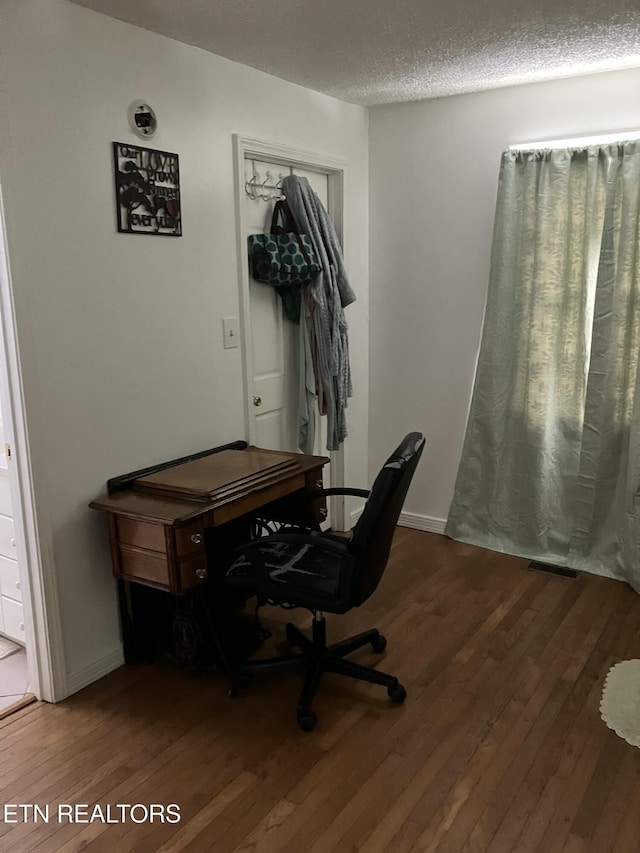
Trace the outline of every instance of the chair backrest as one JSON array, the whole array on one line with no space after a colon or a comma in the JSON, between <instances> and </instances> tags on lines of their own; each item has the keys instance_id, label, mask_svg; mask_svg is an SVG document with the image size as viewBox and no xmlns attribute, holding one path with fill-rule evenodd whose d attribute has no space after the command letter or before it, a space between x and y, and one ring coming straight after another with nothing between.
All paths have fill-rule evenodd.
<instances>
[{"instance_id":1,"label":"chair backrest","mask_svg":"<svg viewBox=\"0 0 640 853\"><path fill-rule=\"evenodd\" d=\"M350 599L355 606L365 601L375 591L385 569L398 519L414 473L425 445L425 438L421 433L413 432L406 436L381 469L374 482L362 514L353 531L349 546L354 558L354 569Z\"/></svg>"}]
</instances>

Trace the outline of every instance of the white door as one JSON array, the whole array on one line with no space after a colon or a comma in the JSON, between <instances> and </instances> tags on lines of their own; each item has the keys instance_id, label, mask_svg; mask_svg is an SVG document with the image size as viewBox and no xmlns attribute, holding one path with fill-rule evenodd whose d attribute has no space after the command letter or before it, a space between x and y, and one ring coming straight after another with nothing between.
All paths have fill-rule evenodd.
<instances>
[{"instance_id":1,"label":"white door","mask_svg":"<svg viewBox=\"0 0 640 853\"><path fill-rule=\"evenodd\" d=\"M275 288L256 281L249 275L250 324L248 344L251 348L253 371L250 390L249 410L252 422L250 432L252 443L260 447L290 451L298 451L297 428L299 326L284 317L281 300ZM264 160L246 159L244 163L246 183L255 176L257 199L244 194L246 236L269 231L275 201L262 199L259 187L266 184L261 194L272 197L277 191L272 189L280 179L290 174L306 177L323 204L327 208L328 184L327 174L290 167ZM314 453L321 455L326 444L326 419L318 417L316 412L316 437Z\"/></svg>"},{"instance_id":2,"label":"white door","mask_svg":"<svg viewBox=\"0 0 640 853\"><path fill-rule=\"evenodd\" d=\"M0 460L0 633L25 646L25 635L21 585L18 571L16 537L7 467L3 456Z\"/></svg>"},{"instance_id":3,"label":"white door","mask_svg":"<svg viewBox=\"0 0 640 853\"><path fill-rule=\"evenodd\" d=\"M25 645L26 639L24 621L21 584L17 559L18 555L14 514L6 452L7 445L3 413L4 399L0 404L0 634Z\"/></svg>"}]
</instances>

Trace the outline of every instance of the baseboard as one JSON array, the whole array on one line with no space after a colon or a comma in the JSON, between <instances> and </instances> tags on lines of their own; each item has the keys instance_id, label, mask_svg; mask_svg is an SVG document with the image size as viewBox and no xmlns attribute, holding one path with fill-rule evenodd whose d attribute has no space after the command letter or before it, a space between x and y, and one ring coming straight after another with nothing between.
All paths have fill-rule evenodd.
<instances>
[{"instance_id":1,"label":"baseboard","mask_svg":"<svg viewBox=\"0 0 640 853\"><path fill-rule=\"evenodd\" d=\"M27 693L22 696L12 704L0 710L0 720L2 720L21 709L37 701L37 697L31 693Z\"/></svg>"},{"instance_id":2,"label":"baseboard","mask_svg":"<svg viewBox=\"0 0 640 853\"><path fill-rule=\"evenodd\" d=\"M398 525L424 531L436 533L440 534L444 534L446 523L446 519L437 518L415 513L406 512L402 512L399 518Z\"/></svg>"},{"instance_id":3,"label":"baseboard","mask_svg":"<svg viewBox=\"0 0 640 853\"><path fill-rule=\"evenodd\" d=\"M83 668L67 674L66 683L65 697L69 696L75 693L113 671L124 664L124 656L122 647L119 647L95 662Z\"/></svg>"},{"instance_id":4,"label":"baseboard","mask_svg":"<svg viewBox=\"0 0 640 853\"><path fill-rule=\"evenodd\" d=\"M446 519L431 517L415 513L405 512L401 512L398 523L401 527L402 526L434 533L444 534L446 523ZM363 512L364 506L350 513L351 525L353 527Z\"/></svg>"}]
</instances>

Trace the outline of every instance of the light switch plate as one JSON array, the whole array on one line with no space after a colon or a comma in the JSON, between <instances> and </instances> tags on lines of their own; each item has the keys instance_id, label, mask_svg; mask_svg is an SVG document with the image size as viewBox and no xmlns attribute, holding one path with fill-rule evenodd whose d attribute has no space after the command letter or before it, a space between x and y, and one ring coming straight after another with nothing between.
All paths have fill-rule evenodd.
<instances>
[{"instance_id":1,"label":"light switch plate","mask_svg":"<svg viewBox=\"0 0 640 853\"><path fill-rule=\"evenodd\" d=\"M237 348L239 345L239 329L238 318L234 317L223 318L223 332L224 348Z\"/></svg>"}]
</instances>

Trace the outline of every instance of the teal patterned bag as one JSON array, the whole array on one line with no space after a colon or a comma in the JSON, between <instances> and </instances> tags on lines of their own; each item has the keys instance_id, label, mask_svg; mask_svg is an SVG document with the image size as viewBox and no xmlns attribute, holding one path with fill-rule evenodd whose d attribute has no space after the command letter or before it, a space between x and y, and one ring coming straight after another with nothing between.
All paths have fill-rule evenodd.
<instances>
[{"instance_id":1,"label":"teal patterned bag","mask_svg":"<svg viewBox=\"0 0 640 853\"><path fill-rule=\"evenodd\" d=\"M278 287L301 285L316 278L321 268L309 236L304 234L298 234L285 201L277 201L274 207L270 233L248 236L249 259L251 274L255 280ZM283 226L277 222L282 216Z\"/></svg>"}]
</instances>

